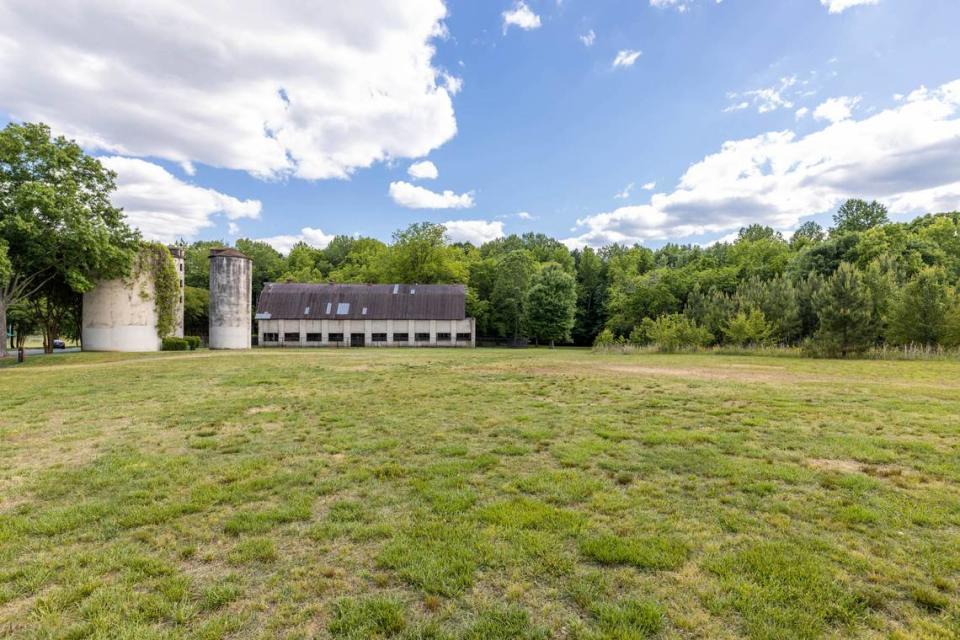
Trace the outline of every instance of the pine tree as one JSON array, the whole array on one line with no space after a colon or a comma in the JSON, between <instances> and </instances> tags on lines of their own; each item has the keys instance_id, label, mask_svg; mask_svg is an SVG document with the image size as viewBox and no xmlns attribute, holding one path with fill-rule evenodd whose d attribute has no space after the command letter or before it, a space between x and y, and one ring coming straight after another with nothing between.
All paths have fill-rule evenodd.
<instances>
[{"instance_id":1,"label":"pine tree","mask_svg":"<svg viewBox=\"0 0 960 640\"><path fill-rule=\"evenodd\" d=\"M896 344L912 344L929 346L938 343L944 331L948 310L948 291L944 283L944 272L939 268L925 268L902 289L893 306L890 319L889 336L890 341Z\"/></svg>"},{"instance_id":2,"label":"pine tree","mask_svg":"<svg viewBox=\"0 0 960 640\"><path fill-rule=\"evenodd\" d=\"M816 337L819 344L829 354L844 357L850 354L864 351L874 344L878 334L877 325L874 317L872 296L861 275L851 264L844 262L816 293L814 302L819 321L819 327Z\"/></svg>"}]
</instances>

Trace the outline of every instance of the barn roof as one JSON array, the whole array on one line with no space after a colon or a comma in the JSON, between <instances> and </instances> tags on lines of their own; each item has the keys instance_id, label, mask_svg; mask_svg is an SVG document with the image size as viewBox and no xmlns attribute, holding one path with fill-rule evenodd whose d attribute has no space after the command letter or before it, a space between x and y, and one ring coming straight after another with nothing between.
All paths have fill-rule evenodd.
<instances>
[{"instance_id":1,"label":"barn roof","mask_svg":"<svg viewBox=\"0 0 960 640\"><path fill-rule=\"evenodd\" d=\"M379 285L355 284L315 284L267 283L259 296L256 319L291 319L454 320L464 319L466 293L464 285L423 285L401 284Z\"/></svg>"}]
</instances>

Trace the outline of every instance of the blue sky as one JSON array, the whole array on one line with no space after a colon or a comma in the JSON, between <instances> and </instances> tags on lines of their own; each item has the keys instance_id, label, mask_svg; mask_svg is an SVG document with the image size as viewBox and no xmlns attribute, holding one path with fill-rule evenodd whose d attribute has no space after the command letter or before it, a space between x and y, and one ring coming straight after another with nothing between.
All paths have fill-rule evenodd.
<instances>
[{"instance_id":1,"label":"blue sky","mask_svg":"<svg viewBox=\"0 0 960 640\"><path fill-rule=\"evenodd\" d=\"M726 237L744 223L761 222L788 231L807 218L827 221L835 203L847 196L878 197L901 219L932 208L960 208L960 84L959 4L954 0L612 0L600 2L581 0L412 0L402 9L365 0L355 12L328 1L306 16L284 7L268 17L240 10L228 17L171 2L132 11L122 3L100 0L84 8L0 6L0 108L7 120L44 120L100 155L120 175L118 199L148 236L188 238L268 237L280 248L301 237L320 246L333 234L362 234L388 239L392 231L419 220L452 221L451 236L478 241L504 233L540 231L577 245L615 242L706 242ZM412 178L407 169L423 159L437 167L436 179Z\"/></svg>"}]
</instances>

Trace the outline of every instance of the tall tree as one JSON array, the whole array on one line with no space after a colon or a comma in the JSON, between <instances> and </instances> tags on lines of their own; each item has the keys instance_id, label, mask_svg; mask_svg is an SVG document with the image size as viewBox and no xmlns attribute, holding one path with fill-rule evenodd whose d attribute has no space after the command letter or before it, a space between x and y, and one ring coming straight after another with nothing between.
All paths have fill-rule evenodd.
<instances>
[{"instance_id":1,"label":"tall tree","mask_svg":"<svg viewBox=\"0 0 960 640\"><path fill-rule=\"evenodd\" d=\"M572 333L575 344L591 345L603 327L605 321L604 308L606 289L605 269L602 258L591 247L587 247L578 255L577 266L577 289L576 322Z\"/></svg>"},{"instance_id":2,"label":"tall tree","mask_svg":"<svg viewBox=\"0 0 960 640\"><path fill-rule=\"evenodd\" d=\"M825 240L826 235L821 225L814 221L807 221L798 227L791 238L790 245L792 250L797 251L806 246L815 245Z\"/></svg>"},{"instance_id":3,"label":"tall tree","mask_svg":"<svg viewBox=\"0 0 960 640\"><path fill-rule=\"evenodd\" d=\"M509 252L501 257L497 264L496 278L491 295L491 303L494 325L501 336L509 336L516 340L525 335L528 306L528 295L531 281L537 267L532 257L523 249Z\"/></svg>"},{"instance_id":4,"label":"tall tree","mask_svg":"<svg viewBox=\"0 0 960 640\"><path fill-rule=\"evenodd\" d=\"M556 341L565 342L571 340L571 333L575 320L577 296L575 279L561 265L553 263L547 265L534 276L528 297L529 309L527 323L531 335L539 340L548 341L552 349Z\"/></svg>"},{"instance_id":5,"label":"tall tree","mask_svg":"<svg viewBox=\"0 0 960 640\"><path fill-rule=\"evenodd\" d=\"M852 353L862 352L874 344L878 333L873 312L872 296L858 271L851 264L844 262L815 294L815 304L819 320L817 340L827 353L844 357Z\"/></svg>"},{"instance_id":6,"label":"tall tree","mask_svg":"<svg viewBox=\"0 0 960 640\"><path fill-rule=\"evenodd\" d=\"M140 238L125 222L122 211L111 204L110 195L115 188L115 174L107 170L94 158L86 155L77 144L62 137L53 138L48 127L41 124L10 124L0 132L0 237L8 247L9 275L0 292L0 326L7 328L6 311L12 304L65 286L78 294L91 289L99 279L114 278L127 274L131 269ZM6 339L0 342L0 357L6 354Z\"/></svg>"},{"instance_id":7,"label":"tall tree","mask_svg":"<svg viewBox=\"0 0 960 640\"><path fill-rule=\"evenodd\" d=\"M448 246L445 237L446 229L442 225L425 222L410 225L407 229L395 232L393 236L393 245L389 248L387 274L389 279L396 282L428 284L439 283L465 283L468 275L466 266L456 260L456 249Z\"/></svg>"},{"instance_id":8,"label":"tall tree","mask_svg":"<svg viewBox=\"0 0 960 640\"><path fill-rule=\"evenodd\" d=\"M833 231L838 234L850 232L864 231L889 222L887 207L876 201L869 202L859 199L849 199L842 204L833 218L835 226Z\"/></svg>"}]
</instances>

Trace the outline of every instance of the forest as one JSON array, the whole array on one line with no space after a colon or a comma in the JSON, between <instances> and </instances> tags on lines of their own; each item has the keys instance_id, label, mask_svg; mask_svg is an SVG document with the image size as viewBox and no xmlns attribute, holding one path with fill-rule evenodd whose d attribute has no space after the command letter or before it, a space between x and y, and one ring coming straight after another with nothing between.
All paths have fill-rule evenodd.
<instances>
[{"instance_id":1,"label":"forest","mask_svg":"<svg viewBox=\"0 0 960 640\"><path fill-rule=\"evenodd\" d=\"M838 209L828 230L813 222L804 223L787 239L772 228L754 225L741 229L736 240L706 246L667 244L655 250L637 245L569 250L560 242L541 234L511 235L480 245L447 242L442 225L421 222L396 232L389 244L373 238L338 236L323 250L297 243L285 257L265 242L240 239L234 245L254 259L254 299L267 281L367 283L462 283L468 286L468 314L477 318L478 335L501 341L587 345L652 344L665 351L712 346L800 346L813 355L846 356L884 345L950 349L960 346L960 212L925 215L908 222L891 222L882 203L851 199ZM186 245L187 329L200 333L206 325L207 251L223 242L201 241Z\"/></svg>"}]
</instances>

